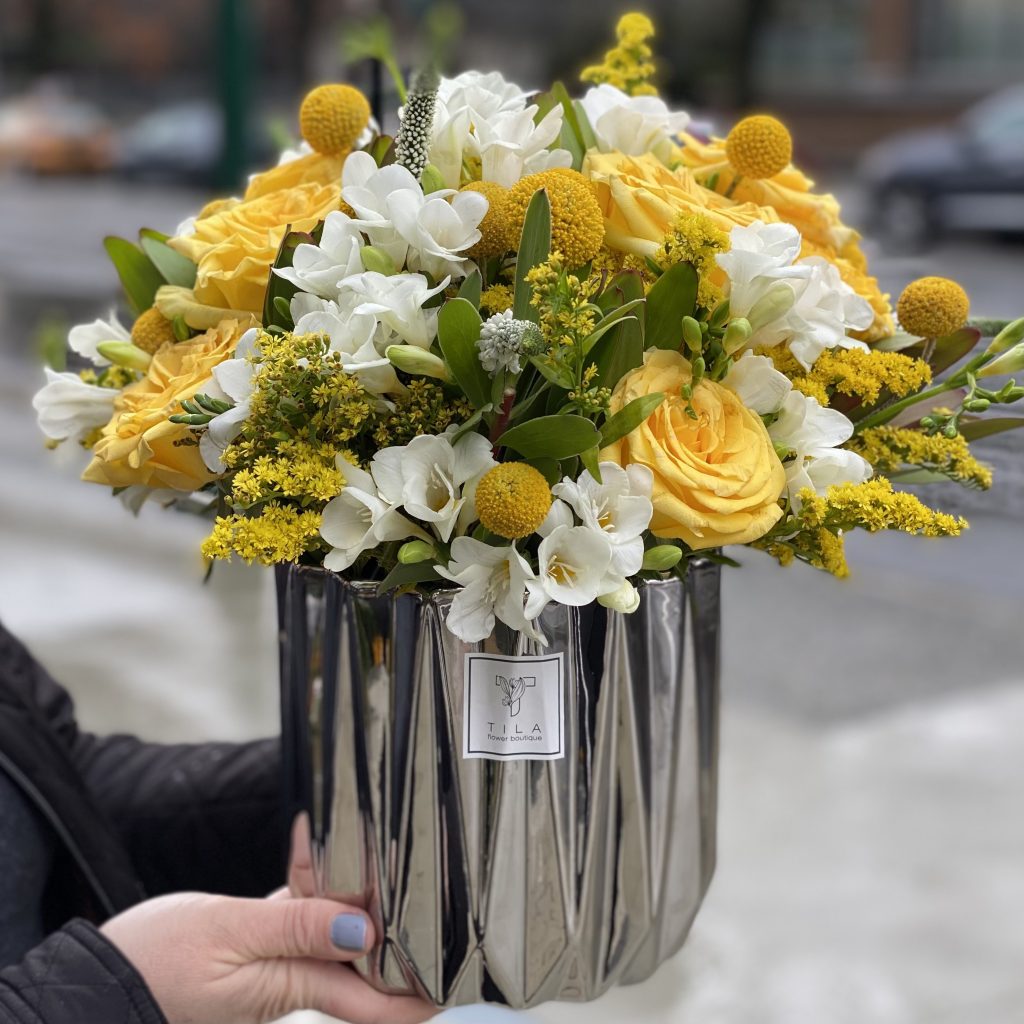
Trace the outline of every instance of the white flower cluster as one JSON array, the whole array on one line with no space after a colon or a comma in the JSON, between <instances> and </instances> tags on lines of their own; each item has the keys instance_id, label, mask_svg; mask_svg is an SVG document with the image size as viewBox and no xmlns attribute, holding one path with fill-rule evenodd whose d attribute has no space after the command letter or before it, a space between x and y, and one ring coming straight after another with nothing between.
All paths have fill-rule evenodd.
<instances>
[{"instance_id":1,"label":"white flower cluster","mask_svg":"<svg viewBox=\"0 0 1024 1024\"><path fill-rule=\"evenodd\" d=\"M548 149L558 138L562 128L563 110L558 105L537 121L538 106L529 103L527 94L495 72L485 74L469 70L453 79L441 79L434 116L429 161L438 169L445 184L452 188L459 188L464 161L479 162L481 179L510 187L523 176L552 168L572 166L571 154L566 149Z\"/></svg>"},{"instance_id":2,"label":"white flower cluster","mask_svg":"<svg viewBox=\"0 0 1024 1024\"><path fill-rule=\"evenodd\" d=\"M773 346L785 343L804 368L809 369L826 348L867 348L863 343L850 337L848 331L866 329L873 322L874 314L870 304L858 295L843 281L834 265L819 257L798 258L801 248L801 235L794 226L783 223L766 224L758 220L748 227L734 227L730 234L730 251L717 255L716 260L728 277L727 293L731 316L748 318L753 328L748 347Z\"/></svg>"},{"instance_id":3,"label":"white flower cluster","mask_svg":"<svg viewBox=\"0 0 1024 1024\"><path fill-rule=\"evenodd\" d=\"M518 375L522 368L521 356L530 355L531 339L541 339L538 327L530 321L514 319L511 309L494 315L484 322L477 344L481 365L491 376L502 370Z\"/></svg>"},{"instance_id":4,"label":"white flower cluster","mask_svg":"<svg viewBox=\"0 0 1024 1024\"><path fill-rule=\"evenodd\" d=\"M688 113L670 111L664 101L655 96L630 96L612 85L605 83L590 89L580 102L594 131L600 152L617 151L630 156L652 153L666 164L670 163L671 154L675 136L686 128L690 121Z\"/></svg>"},{"instance_id":5,"label":"white flower cluster","mask_svg":"<svg viewBox=\"0 0 1024 1024\"><path fill-rule=\"evenodd\" d=\"M580 607L596 601L626 614L636 610L640 596L628 578L640 570L644 554L643 535L653 515L651 496L653 478L650 469L635 464L624 470L614 463L600 463L601 484L586 470L574 481L567 477L553 488L555 500L547 517L537 532L540 536L536 572L513 545L494 547L470 537L457 537L451 546L451 561L437 570L462 588L454 596L447 619L448 629L468 643L489 637L496 619L542 643L544 638L537 619L551 602Z\"/></svg>"}]
</instances>

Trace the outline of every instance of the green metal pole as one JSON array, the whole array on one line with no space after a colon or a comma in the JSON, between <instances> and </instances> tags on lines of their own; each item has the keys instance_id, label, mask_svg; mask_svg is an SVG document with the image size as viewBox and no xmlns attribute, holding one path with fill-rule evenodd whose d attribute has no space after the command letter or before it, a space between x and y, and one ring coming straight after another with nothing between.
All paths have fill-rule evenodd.
<instances>
[{"instance_id":1,"label":"green metal pole","mask_svg":"<svg viewBox=\"0 0 1024 1024\"><path fill-rule=\"evenodd\" d=\"M246 0L220 0L218 8L217 41L218 91L223 118L223 140L221 156L216 177L216 184L219 189L234 190L241 182L247 165L248 151L248 121L252 49Z\"/></svg>"}]
</instances>

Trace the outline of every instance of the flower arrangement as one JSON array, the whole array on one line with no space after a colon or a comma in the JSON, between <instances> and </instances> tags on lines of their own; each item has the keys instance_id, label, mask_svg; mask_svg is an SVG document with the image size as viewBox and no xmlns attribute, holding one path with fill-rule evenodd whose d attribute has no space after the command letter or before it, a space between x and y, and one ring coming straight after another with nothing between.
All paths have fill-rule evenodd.
<instances>
[{"instance_id":1,"label":"flower arrangement","mask_svg":"<svg viewBox=\"0 0 1024 1024\"><path fill-rule=\"evenodd\" d=\"M398 84L404 103L394 139L378 131L365 98L349 85L320 85L301 104L302 144L250 180L243 197L214 200L169 236L144 229L137 243L110 237L106 243L135 317L129 330L114 316L72 329L68 345L87 366L79 372L53 372L34 400L42 429L53 442L77 441L92 454L83 479L110 486L135 508L148 496L200 509L214 520L202 550L207 558L320 565L392 588L456 587L447 626L466 642L484 639L498 620L543 643L538 618L547 603L602 604L626 614L638 606L637 582L742 544L844 575L843 535L854 527L938 536L959 534L964 521L930 509L893 483L947 479L984 489L992 476L970 453L970 441L1024 422L983 414L1024 397L1013 380L987 388L985 381L1024 368L1024 322L971 324L967 294L952 281L928 277L909 285L892 312L837 205L793 166L791 136L772 116L746 117L722 139L698 139L656 93L651 21L631 13L619 21L617 45L582 77L590 88L574 100L562 84L532 95L493 72L441 78L429 68Z\"/></svg>"}]
</instances>

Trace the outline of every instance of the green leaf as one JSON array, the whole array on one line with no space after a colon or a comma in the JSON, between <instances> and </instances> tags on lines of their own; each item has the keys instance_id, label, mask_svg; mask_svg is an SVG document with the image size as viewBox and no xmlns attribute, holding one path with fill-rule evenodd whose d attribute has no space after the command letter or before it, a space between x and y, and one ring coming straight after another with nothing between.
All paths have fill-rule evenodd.
<instances>
[{"instance_id":1,"label":"green leaf","mask_svg":"<svg viewBox=\"0 0 1024 1024\"><path fill-rule=\"evenodd\" d=\"M628 320L633 320L639 327L639 321L637 317L627 316L613 319L608 319L600 326L596 327L594 331L584 339L583 346L583 354L587 355L598 341L618 324Z\"/></svg>"},{"instance_id":2,"label":"green leaf","mask_svg":"<svg viewBox=\"0 0 1024 1024\"><path fill-rule=\"evenodd\" d=\"M550 458L536 458L528 460L528 463L540 472L545 478L549 486L553 486L559 482L560 478L560 468L557 460Z\"/></svg>"},{"instance_id":3,"label":"green leaf","mask_svg":"<svg viewBox=\"0 0 1024 1024\"><path fill-rule=\"evenodd\" d=\"M574 382L568 368L560 364L555 367L550 366L540 357L531 357L530 362L545 379L564 390L570 389Z\"/></svg>"},{"instance_id":4,"label":"green leaf","mask_svg":"<svg viewBox=\"0 0 1024 1024\"><path fill-rule=\"evenodd\" d=\"M665 398L664 393L652 393L632 400L619 411L607 419L601 429L601 446L605 447L626 436L644 422L661 404Z\"/></svg>"},{"instance_id":5,"label":"green leaf","mask_svg":"<svg viewBox=\"0 0 1024 1024\"><path fill-rule=\"evenodd\" d=\"M152 306L157 289L166 282L157 268L141 248L128 240L114 236L107 236L103 244L117 272L130 306L135 314L139 315Z\"/></svg>"},{"instance_id":6,"label":"green leaf","mask_svg":"<svg viewBox=\"0 0 1024 1024\"><path fill-rule=\"evenodd\" d=\"M562 459L577 455L598 444L600 440L600 434L590 420L578 415L550 415L537 418L510 428L497 441L498 446L511 448L528 459L539 458Z\"/></svg>"},{"instance_id":7,"label":"green leaf","mask_svg":"<svg viewBox=\"0 0 1024 1024\"><path fill-rule=\"evenodd\" d=\"M991 418L972 420L968 422L962 420L960 424L960 432L969 442L1011 430L1024 428L1024 418L1018 417L993 417Z\"/></svg>"},{"instance_id":8,"label":"green leaf","mask_svg":"<svg viewBox=\"0 0 1024 1024\"><path fill-rule=\"evenodd\" d=\"M290 312L290 301L297 291L297 287L271 271L265 296L262 320L265 326L276 326L291 330L293 324ZM299 244L309 244L315 241L314 235L301 232L290 232L283 238L272 268L291 267L295 250ZM288 317L282 318L280 304L276 301L281 297L289 306Z\"/></svg>"},{"instance_id":9,"label":"green leaf","mask_svg":"<svg viewBox=\"0 0 1024 1024\"><path fill-rule=\"evenodd\" d=\"M599 465L599 448L595 446L580 453L580 460L584 468L589 472L591 476L599 485L603 483Z\"/></svg>"},{"instance_id":10,"label":"green leaf","mask_svg":"<svg viewBox=\"0 0 1024 1024\"><path fill-rule=\"evenodd\" d=\"M965 327L948 335L936 339L933 350L928 362L934 374L938 375L956 363L970 352L983 337L980 330L970 327ZM913 358L922 358L925 350L925 340L900 332L873 345L872 348L884 351L896 351Z\"/></svg>"},{"instance_id":11,"label":"green leaf","mask_svg":"<svg viewBox=\"0 0 1024 1024\"><path fill-rule=\"evenodd\" d=\"M140 246L167 283L191 289L195 284L197 267L194 263L171 248L166 243L166 236L151 229L141 229L140 234Z\"/></svg>"},{"instance_id":12,"label":"green leaf","mask_svg":"<svg viewBox=\"0 0 1024 1024\"><path fill-rule=\"evenodd\" d=\"M400 587L410 587L422 583L436 581L442 579L431 562L421 562L409 565L397 564L378 586L378 594L383 594Z\"/></svg>"},{"instance_id":13,"label":"green leaf","mask_svg":"<svg viewBox=\"0 0 1024 1024\"><path fill-rule=\"evenodd\" d=\"M573 102L573 107L575 111L581 139L582 139L585 149L590 149L595 148L597 144L596 137L588 116L582 104L578 99Z\"/></svg>"},{"instance_id":14,"label":"green leaf","mask_svg":"<svg viewBox=\"0 0 1024 1024\"><path fill-rule=\"evenodd\" d=\"M682 342L681 325L683 316L692 315L695 307L698 283L696 271L689 263L679 263L669 268L654 284L648 292L645 325L645 343L648 348L654 346L659 348L677 350Z\"/></svg>"},{"instance_id":15,"label":"green leaf","mask_svg":"<svg viewBox=\"0 0 1024 1024\"><path fill-rule=\"evenodd\" d=\"M573 168L579 170L582 166L584 156L588 147L582 129L577 110L564 84L560 80L552 86L551 95L555 101L563 107L563 124L561 138L563 147L569 150L573 157Z\"/></svg>"},{"instance_id":16,"label":"green leaf","mask_svg":"<svg viewBox=\"0 0 1024 1024\"><path fill-rule=\"evenodd\" d=\"M526 280L527 273L537 265L547 260L550 253L551 239L551 210L546 191L541 188L532 198L527 209L519 247L516 265L513 316L518 319L539 323L539 312L531 303L532 290Z\"/></svg>"},{"instance_id":17,"label":"green leaf","mask_svg":"<svg viewBox=\"0 0 1024 1024\"><path fill-rule=\"evenodd\" d=\"M488 404L476 410L471 414L469 418L462 423L454 433L450 436L449 440L453 444L467 434L474 431L481 421L484 415L493 411L495 406Z\"/></svg>"},{"instance_id":18,"label":"green leaf","mask_svg":"<svg viewBox=\"0 0 1024 1024\"><path fill-rule=\"evenodd\" d=\"M643 363L644 333L642 320L629 316L623 318L615 324L614 328L597 341L588 353L591 361L597 368L597 383L602 387L613 388L624 374ZM613 311L617 307L635 308L642 316L645 308L633 304L643 300L643 284L638 273L628 270L615 275L596 303L603 309Z\"/></svg>"},{"instance_id":19,"label":"green leaf","mask_svg":"<svg viewBox=\"0 0 1024 1024\"><path fill-rule=\"evenodd\" d=\"M480 314L470 301L464 298L456 298L449 301L441 308L438 319L438 342L453 377L473 406L478 409L490 402L491 379L480 363L477 345L482 324Z\"/></svg>"},{"instance_id":20,"label":"green leaf","mask_svg":"<svg viewBox=\"0 0 1024 1024\"><path fill-rule=\"evenodd\" d=\"M379 167L395 162L395 149L394 140L391 136L385 135L379 135L369 146L368 151L375 160Z\"/></svg>"},{"instance_id":21,"label":"green leaf","mask_svg":"<svg viewBox=\"0 0 1024 1024\"><path fill-rule=\"evenodd\" d=\"M479 309L482 291L482 280L479 270L474 270L471 274L464 279L458 291L458 297L465 299L471 303L475 308Z\"/></svg>"},{"instance_id":22,"label":"green leaf","mask_svg":"<svg viewBox=\"0 0 1024 1024\"><path fill-rule=\"evenodd\" d=\"M949 474L923 468L910 468L887 473L887 478L894 483L913 484L946 483L950 482L951 478Z\"/></svg>"}]
</instances>

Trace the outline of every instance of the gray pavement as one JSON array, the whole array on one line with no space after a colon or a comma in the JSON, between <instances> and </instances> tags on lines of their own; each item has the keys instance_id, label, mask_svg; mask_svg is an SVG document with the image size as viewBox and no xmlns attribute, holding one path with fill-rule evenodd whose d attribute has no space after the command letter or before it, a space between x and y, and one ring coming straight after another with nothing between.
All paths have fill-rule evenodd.
<instances>
[{"instance_id":1,"label":"gray pavement","mask_svg":"<svg viewBox=\"0 0 1024 1024\"><path fill-rule=\"evenodd\" d=\"M720 863L716 879L686 949L645 985L612 993L592 1007L551 1006L534 1014L544 1024L638 1020L670 1024L1009 1024L1023 1018L1024 820L1024 642L1020 504L1012 489L960 539L932 541L893 536L850 538L851 580L839 582L800 566L783 571L758 553L742 552L743 569L726 571ZM0 274L0 614L74 690L84 723L98 730L128 729L156 739L240 738L274 731L276 714L273 604L269 573L240 566L225 567L203 588L197 546L204 527L191 518L150 509L135 520L101 489L79 483L80 452L45 453L27 407L38 374L28 362L26 330L42 308L98 311L115 286L98 246L101 233L150 225L169 229L197 204L192 195L49 183L43 189L1 182L0 207ZM1024 310L1019 289L1024 251L962 240L912 264L880 258L874 265L889 288L925 271L954 273L972 288L979 311L1003 316ZM1005 449L1009 465L1020 469L1020 445Z\"/></svg>"}]
</instances>

